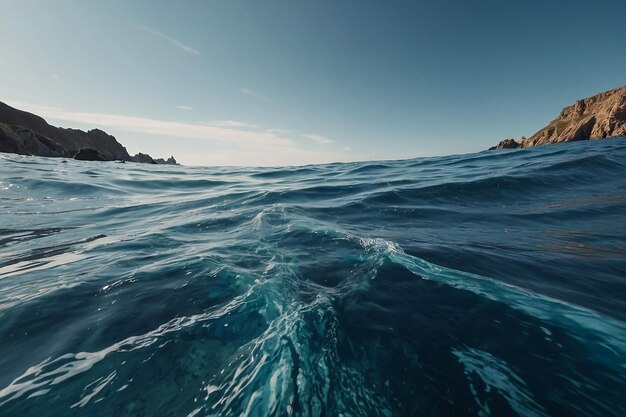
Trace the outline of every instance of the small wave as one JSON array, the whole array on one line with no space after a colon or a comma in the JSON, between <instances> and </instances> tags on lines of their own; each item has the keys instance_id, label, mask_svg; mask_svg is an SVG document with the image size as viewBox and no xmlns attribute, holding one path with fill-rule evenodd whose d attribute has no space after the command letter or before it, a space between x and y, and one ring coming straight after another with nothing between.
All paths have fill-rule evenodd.
<instances>
[{"instance_id":1,"label":"small wave","mask_svg":"<svg viewBox=\"0 0 626 417\"><path fill-rule=\"evenodd\" d=\"M488 405L482 403L481 399L476 387L480 385L473 383L473 375L478 376L486 388L483 393L483 396L487 395L492 388L503 395L516 413L521 416L540 417L548 415L543 408L534 401L532 394L528 392L525 382L504 362L494 357L489 353L474 349L467 349L465 350L454 350L453 353L463 365L465 367L467 378L478 406L484 410L489 410Z\"/></svg>"}]
</instances>

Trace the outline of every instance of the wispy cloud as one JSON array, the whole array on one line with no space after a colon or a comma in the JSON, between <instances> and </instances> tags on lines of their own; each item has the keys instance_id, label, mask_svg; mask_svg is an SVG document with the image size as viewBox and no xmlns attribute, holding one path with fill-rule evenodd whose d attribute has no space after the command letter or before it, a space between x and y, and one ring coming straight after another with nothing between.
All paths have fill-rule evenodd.
<instances>
[{"instance_id":1,"label":"wispy cloud","mask_svg":"<svg viewBox=\"0 0 626 417\"><path fill-rule=\"evenodd\" d=\"M286 134L294 132L291 130L281 128L274 128L267 130L275 133Z\"/></svg>"},{"instance_id":2,"label":"wispy cloud","mask_svg":"<svg viewBox=\"0 0 626 417\"><path fill-rule=\"evenodd\" d=\"M256 98L269 104L274 104L270 99L250 89L241 87L243 88L240 88L240 92L245 95Z\"/></svg>"},{"instance_id":3,"label":"wispy cloud","mask_svg":"<svg viewBox=\"0 0 626 417\"><path fill-rule=\"evenodd\" d=\"M333 140L323 136L314 134L307 134L309 135L304 135L302 136L316 143L321 144L330 144L335 142Z\"/></svg>"},{"instance_id":4,"label":"wispy cloud","mask_svg":"<svg viewBox=\"0 0 626 417\"><path fill-rule=\"evenodd\" d=\"M240 122L229 121L225 123L213 122L209 124L198 124L112 114L93 112L80 112L70 111L60 108L44 106L30 103L16 102L10 102L9 104L18 108L52 119L80 123L96 127L109 127L122 131L185 138L189 138L230 144L271 146L275 145L286 146L293 146L294 142L288 138L267 130L256 130L244 129L243 126L250 126Z\"/></svg>"},{"instance_id":5,"label":"wispy cloud","mask_svg":"<svg viewBox=\"0 0 626 417\"><path fill-rule=\"evenodd\" d=\"M176 108L183 110L188 110L186 111L193 110L193 108L189 106L179 105L177 105Z\"/></svg>"},{"instance_id":6,"label":"wispy cloud","mask_svg":"<svg viewBox=\"0 0 626 417\"><path fill-rule=\"evenodd\" d=\"M190 54L197 55L201 55L201 53L196 49L190 46L186 45L180 41L176 39L146 26L139 26L140 29L154 36L166 41L171 45Z\"/></svg>"},{"instance_id":7,"label":"wispy cloud","mask_svg":"<svg viewBox=\"0 0 626 417\"><path fill-rule=\"evenodd\" d=\"M246 129L250 129L256 128L260 127L256 125L252 125L244 122L232 120L217 120L209 123L209 125L221 127L239 128ZM268 130L269 133L272 130Z\"/></svg>"}]
</instances>

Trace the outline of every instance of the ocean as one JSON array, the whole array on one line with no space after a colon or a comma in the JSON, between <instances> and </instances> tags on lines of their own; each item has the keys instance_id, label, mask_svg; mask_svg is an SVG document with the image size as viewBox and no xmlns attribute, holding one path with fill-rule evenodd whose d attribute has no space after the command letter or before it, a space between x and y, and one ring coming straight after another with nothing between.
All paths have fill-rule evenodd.
<instances>
[{"instance_id":1,"label":"ocean","mask_svg":"<svg viewBox=\"0 0 626 417\"><path fill-rule=\"evenodd\" d=\"M192 167L92 162L0 154L0 416L15 416L626 416L626 138L568 143L528 149L402 160L271 168Z\"/></svg>"}]
</instances>

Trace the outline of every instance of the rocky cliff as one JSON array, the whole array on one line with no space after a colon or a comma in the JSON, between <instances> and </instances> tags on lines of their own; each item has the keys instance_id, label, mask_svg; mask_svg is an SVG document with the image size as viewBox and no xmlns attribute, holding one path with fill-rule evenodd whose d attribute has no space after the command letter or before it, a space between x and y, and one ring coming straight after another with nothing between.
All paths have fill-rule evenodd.
<instances>
[{"instance_id":1,"label":"rocky cliff","mask_svg":"<svg viewBox=\"0 0 626 417\"><path fill-rule=\"evenodd\" d=\"M563 109L559 116L538 132L528 138L523 137L518 140L506 139L491 149L499 149L522 148L553 143L626 136L626 85L618 88L589 97L578 101L574 104Z\"/></svg>"},{"instance_id":2,"label":"rocky cliff","mask_svg":"<svg viewBox=\"0 0 626 417\"><path fill-rule=\"evenodd\" d=\"M38 156L55 157L64 157L88 160L116 160L137 162L177 164L173 156L166 161L162 159L153 160L149 155L141 154L130 156L125 148L114 137L99 129L94 129L87 132L81 130L56 127L48 124L44 119L36 115L16 109L0 101L0 152L4 152Z\"/></svg>"}]
</instances>

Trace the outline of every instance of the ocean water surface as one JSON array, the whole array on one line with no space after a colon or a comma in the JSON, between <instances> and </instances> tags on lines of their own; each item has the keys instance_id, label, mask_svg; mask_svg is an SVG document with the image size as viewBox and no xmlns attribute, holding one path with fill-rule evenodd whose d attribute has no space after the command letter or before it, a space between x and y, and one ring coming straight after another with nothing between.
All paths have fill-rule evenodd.
<instances>
[{"instance_id":1,"label":"ocean water surface","mask_svg":"<svg viewBox=\"0 0 626 417\"><path fill-rule=\"evenodd\" d=\"M284 168L212 168L88 162L0 154L0 416L626 416L626 138L497 152L397 161L353 163Z\"/></svg>"}]
</instances>

